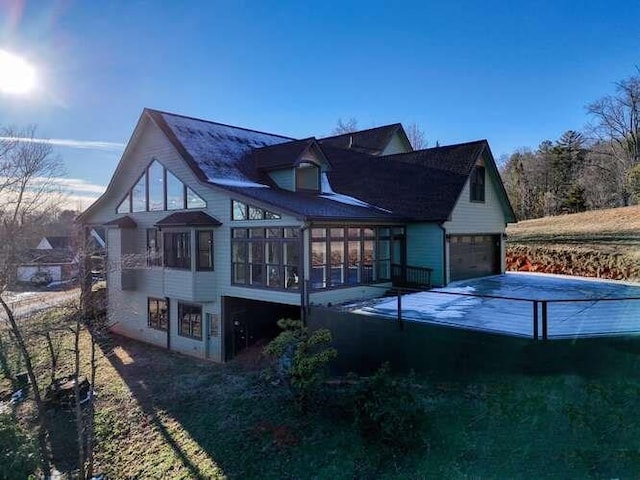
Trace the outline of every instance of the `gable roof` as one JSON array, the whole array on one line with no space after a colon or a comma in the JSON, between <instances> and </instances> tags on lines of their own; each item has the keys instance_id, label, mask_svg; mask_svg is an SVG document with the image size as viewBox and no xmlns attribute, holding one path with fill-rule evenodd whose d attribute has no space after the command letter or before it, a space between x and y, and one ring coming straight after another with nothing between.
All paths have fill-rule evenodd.
<instances>
[{"instance_id":1,"label":"gable roof","mask_svg":"<svg viewBox=\"0 0 640 480\"><path fill-rule=\"evenodd\" d=\"M257 131L150 109L144 110L163 131L174 146L201 181L216 184L220 183L225 184L232 182L258 182L262 180L249 160L253 149L286 142L291 142L292 138Z\"/></svg>"},{"instance_id":2,"label":"gable roof","mask_svg":"<svg viewBox=\"0 0 640 480\"><path fill-rule=\"evenodd\" d=\"M411 146L405 131L400 123L397 123L388 125L327 137L317 140L322 147L326 145L337 148L354 150L372 155L381 155L391 140L394 134L399 133L406 141L409 146Z\"/></svg>"},{"instance_id":3,"label":"gable roof","mask_svg":"<svg viewBox=\"0 0 640 480\"><path fill-rule=\"evenodd\" d=\"M124 159L144 124L142 118L149 119L160 128L199 180L212 188L224 189L244 200L248 199L302 219L384 221L447 221L479 156L486 158L490 173L497 181L500 200L508 222L515 219L486 140L384 156L380 155L395 133L407 136L399 123L317 140L310 138L301 140L145 108L113 178L122 170ZM310 147L316 149L333 169L323 174L322 190L318 194L286 191L276 187L265 170L293 166ZM101 202L102 197L81 215L85 215Z\"/></svg>"},{"instance_id":4,"label":"gable roof","mask_svg":"<svg viewBox=\"0 0 640 480\"><path fill-rule=\"evenodd\" d=\"M356 152L323 147L333 166L333 170L328 175L334 190L345 193L393 212L414 220L443 222L449 219L467 180L480 155L488 155L489 163L493 163L487 140L471 142L379 157L375 157ZM505 214L509 219L509 212L513 213L505 193L503 202L506 202Z\"/></svg>"},{"instance_id":5,"label":"gable roof","mask_svg":"<svg viewBox=\"0 0 640 480\"><path fill-rule=\"evenodd\" d=\"M69 248L71 245L71 237L67 236L44 236L44 240L45 238L51 247L51 248L56 249Z\"/></svg>"}]
</instances>

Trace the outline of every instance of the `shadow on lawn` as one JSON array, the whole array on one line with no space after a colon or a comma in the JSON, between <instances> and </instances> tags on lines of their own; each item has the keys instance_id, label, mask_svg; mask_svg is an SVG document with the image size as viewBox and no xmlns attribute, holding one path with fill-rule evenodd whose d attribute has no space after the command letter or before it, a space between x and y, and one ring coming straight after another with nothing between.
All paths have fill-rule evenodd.
<instances>
[{"instance_id":1,"label":"shadow on lawn","mask_svg":"<svg viewBox=\"0 0 640 480\"><path fill-rule=\"evenodd\" d=\"M132 393L143 412L147 421L161 436L164 442L170 446L176 456L188 472L188 478L199 479L210 478L191 459L174 437L167 427L158 413L160 408L165 411L171 406L161 399L162 392L157 390L156 383L168 385L173 377L179 383L179 371L184 373L183 364L186 368L193 367L190 362L198 363L198 359L188 359L179 354L167 351L154 346L137 342L114 334L109 345L102 348L104 354ZM184 427L185 425L180 417L168 411ZM117 350L125 353L118 356Z\"/></svg>"}]
</instances>

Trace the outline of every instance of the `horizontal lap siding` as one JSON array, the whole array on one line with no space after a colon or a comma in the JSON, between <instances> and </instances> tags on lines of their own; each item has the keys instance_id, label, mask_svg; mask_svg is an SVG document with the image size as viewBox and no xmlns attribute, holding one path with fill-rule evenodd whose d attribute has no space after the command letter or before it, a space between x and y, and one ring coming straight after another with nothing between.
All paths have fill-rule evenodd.
<instances>
[{"instance_id":1,"label":"horizontal lap siding","mask_svg":"<svg viewBox=\"0 0 640 480\"><path fill-rule=\"evenodd\" d=\"M422 224L409 224L406 229L407 257L407 265L412 266L433 268L431 279L433 285L440 286L444 284L444 279L443 275L444 271L444 233L442 229L439 225L430 223Z\"/></svg>"},{"instance_id":2,"label":"horizontal lap siding","mask_svg":"<svg viewBox=\"0 0 640 480\"><path fill-rule=\"evenodd\" d=\"M447 234L453 235L460 234L493 234L500 235L506 231L506 218L501 205L497 191L496 179L492 178L488 168L486 174L485 202L470 202L470 181L467 181L449 220L443 224ZM505 271L505 251L504 242L501 238L500 256L501 264L501 272ZM446 271L450 272L449 247L447 243ZM447 278L451 278L448 272Z\"/></svg>"}]
</instances>

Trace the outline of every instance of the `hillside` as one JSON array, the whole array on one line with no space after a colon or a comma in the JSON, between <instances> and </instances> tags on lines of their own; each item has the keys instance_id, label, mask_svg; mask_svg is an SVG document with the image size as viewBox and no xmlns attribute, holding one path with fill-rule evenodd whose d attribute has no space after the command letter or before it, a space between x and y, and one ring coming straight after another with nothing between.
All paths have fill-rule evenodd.
<instances>
[{"instance_id":1,"label":"hillside","mask_svg":"<svg viewBox=\"0 0 640 480\"><path fill-rule=\"evenodd\" d=\"M508 227L507 266L509 270L536 271L628 280L640 280L640 205L621 208L593 211L524 221Z\"/></svg>"}]
</instances>

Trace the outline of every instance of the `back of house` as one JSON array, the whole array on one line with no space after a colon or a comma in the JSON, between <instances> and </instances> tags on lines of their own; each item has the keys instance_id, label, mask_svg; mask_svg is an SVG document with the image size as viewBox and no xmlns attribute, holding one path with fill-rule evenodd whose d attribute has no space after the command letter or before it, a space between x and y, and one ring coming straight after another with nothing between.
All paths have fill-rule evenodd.
<instances>
[{"instance_id":1,"label":"back of house","mask_svg":"<svg viewBox=\"0 0 640 480\"><path fill-rule=\"evenodd\" d=\"M258 339L277 333L277 318L302 316L310 304L336 304L380 296L394 284L425 288L467 278L504 272L504 235L506 223L516 221L486 140L414 151L400 123L327 138L296 139L145 108L105 193L79 218L86 228L105 227L107 250L108 316L115 332L188 354L225 362Z\"/></svg>"}]
</instances>

